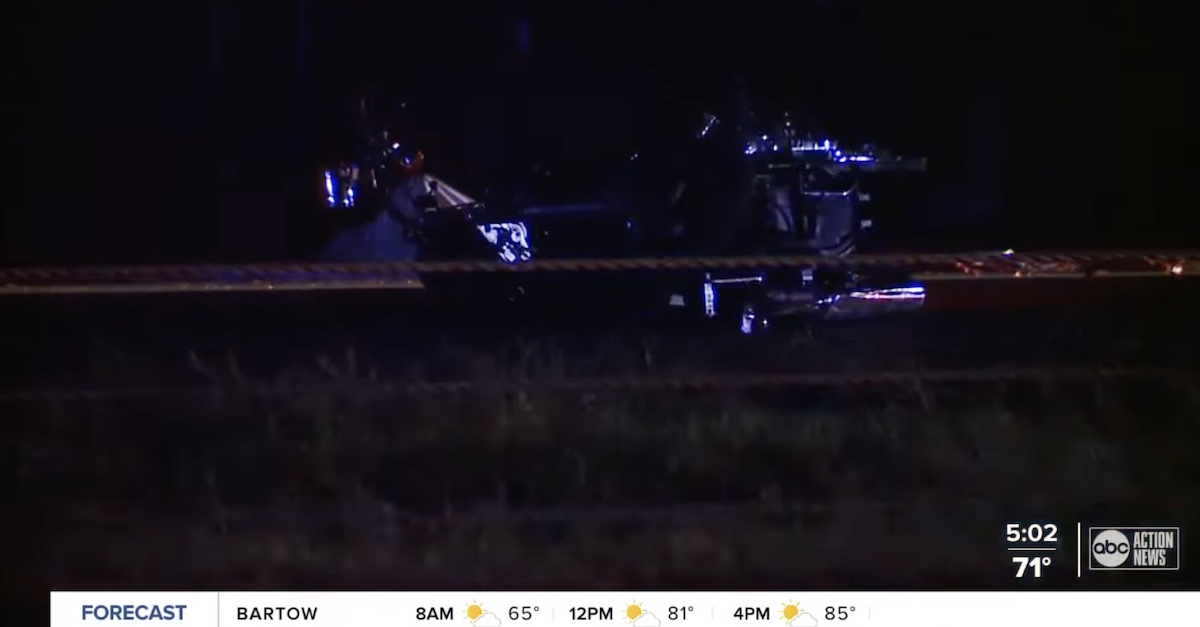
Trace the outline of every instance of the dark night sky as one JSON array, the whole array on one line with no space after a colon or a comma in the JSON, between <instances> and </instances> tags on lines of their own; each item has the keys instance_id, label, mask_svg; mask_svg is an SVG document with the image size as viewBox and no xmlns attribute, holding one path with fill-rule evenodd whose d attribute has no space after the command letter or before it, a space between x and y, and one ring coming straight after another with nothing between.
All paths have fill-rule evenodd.
<instances>
[{"instance_id":1,"label":"dark night sky","mask_svg":"<svg viewBox=\"0 0 1200 627\"><path fill-rule=\"evenodd\" d=\"M435 126L496 134L471 150L507 151L518 136L527 147L557 136L565 125L589 138L616 133L649 112L700 104L715 79L740 66L755 86L803 104L849 133L869 132L888 144L925 150L939 169L939 186L931 212L972 217L995 209L1010 223L1022 224L1049 244L1110 233L1183 245L1200 220L1177 206L1183 163L1168 159L1170 148L1183 149L1187 58L1179 10L1142 3L956 3L837 1L705 3L677 13L669 8L683 3L580 2L521 8L511 4L438 2L427 6L322 0L160 2L140 6L21 4L5 8L17 48L4 80L9 161L8 189L17 194L3 210L3 263L58 263L268 259L299 256L311 248L312 174L360 86L369 82L377 92L432 102L442 118ZM463 133L436 132L442 150L464 152ZM529 15L529 51L519 53L518 21ZM509 120L498 134L495 118Z\"/></svg>"}]
</instances>

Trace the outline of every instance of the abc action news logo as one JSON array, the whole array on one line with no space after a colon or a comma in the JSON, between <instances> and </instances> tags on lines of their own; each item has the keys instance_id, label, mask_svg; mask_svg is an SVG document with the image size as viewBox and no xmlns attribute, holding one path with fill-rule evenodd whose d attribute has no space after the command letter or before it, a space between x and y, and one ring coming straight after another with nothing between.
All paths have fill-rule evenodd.
<instances>
[{"instance_id":1,"label":"abc action news logo","mask_svg":"<svg viewBox=\"0 0 1200 627\"><path fill-rule=\"evenodd\" d=\"M1179 551L1179 527L1091 527L1089 531L1089 570L1180 570Z\"/></svg>"}]
</instances>

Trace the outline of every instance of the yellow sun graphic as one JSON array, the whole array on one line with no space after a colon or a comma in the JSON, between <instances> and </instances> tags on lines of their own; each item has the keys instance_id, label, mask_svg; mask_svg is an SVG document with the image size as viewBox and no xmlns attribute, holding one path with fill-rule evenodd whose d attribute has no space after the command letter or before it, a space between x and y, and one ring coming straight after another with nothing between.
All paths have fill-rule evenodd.
<instances>
[{"instance_id":1,"label":"yellow sun graphic","mask_svg":"<svg viewBox=\"0 0 1200 627\"><path fill-rule=\"evenodd\" d=\"M625 616L630 623L631 623L643 614L643 610L641 606L638 602L635 601L629 604L628 604L625 610Z\"/></svg>"},{"instance_id":2,"label":"yellow sun graphic","mask_svg":"<svg viewBox=\"0 0 1200 627\"><path fill-rule=\"evenodd\" d=\"M485 611L481 604L477 601L473 601L470 605L468 605L465 612L466 618L470 623L478 619Z\"/></svg>"},{"instance_id":3,"label":"yellow sun graphic","mask_svg":"<svg viewBox=\"0 0 1200 627\"><path fill-rule=\"evenodd\" d=\"M781 620L790 621L798 616L803 610L795 601L790 601L784 603L781 612Z\"/></svg>"}]
</instances>

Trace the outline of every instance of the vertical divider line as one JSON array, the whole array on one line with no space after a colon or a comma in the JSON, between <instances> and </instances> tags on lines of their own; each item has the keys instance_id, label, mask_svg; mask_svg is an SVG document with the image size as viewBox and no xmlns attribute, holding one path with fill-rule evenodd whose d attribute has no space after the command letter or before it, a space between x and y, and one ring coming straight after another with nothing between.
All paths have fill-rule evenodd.
<instances>
[{"instance_id":1,"label":"vertical divider line","mask_svg":"<svg viewBox=\"0 0 1200 627\"><path fill-rule=\"evenodd\" d=\"M1077 521L1076 528L1077 535L1076 548L1076 572L1077 578L1081 578L1082 574L1082 548L1083 544L1082 529L1082 523Z\"/></svg>"}]
</instances>

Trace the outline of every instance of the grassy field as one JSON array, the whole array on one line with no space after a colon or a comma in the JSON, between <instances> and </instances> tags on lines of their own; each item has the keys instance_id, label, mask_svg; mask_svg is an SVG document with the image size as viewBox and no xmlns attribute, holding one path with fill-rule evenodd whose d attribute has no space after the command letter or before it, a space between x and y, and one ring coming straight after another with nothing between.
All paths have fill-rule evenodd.
<instances>
[{"instance_id":1,"label":"grassy field","mask_svg":"<svg viewBox=\"0 0 1200 627\"><path fill-rule=\"evenodd\" d=\"M439 350L404 350L388 359L381 340L367 346L289 335L294 351L265 360L245 319L208 344L197 329L161 330L157 343L109 334L71 352L37 336L45 351L61 350L63 373L39 372L38 381L93 389L186 387L187 396L90 399L44 398L4 404L4 537L18 540L6 551L4 585L13 590L56 588L759 588L782 589L1034 586L1016 581L1002 540L1005 522L1050 521L1061 525L1067 545L1043 586L1182 585L1179 578L1107 573L1075 582L1072 547L1074 523L1166 524L1195 529L1200 378L1194 374L1129 378L1028 374L1013 381L931 381L922 375L930 369L1039 366L1166 365L1185 370L1196 344L1171 325L1045 316L1023 321L1004 317L960 318L806 330L759 339L625 330L594 334L494 335L476 341L429 332L425 340ZM498 378L545 380L602 375L632 379L727 372L874 372L911 372L907 380L865 385L626 391L500 386ZM467 392L430 395L382 394L383 383L449 380L475 381Z\"/></svg>"}]
</instances>

